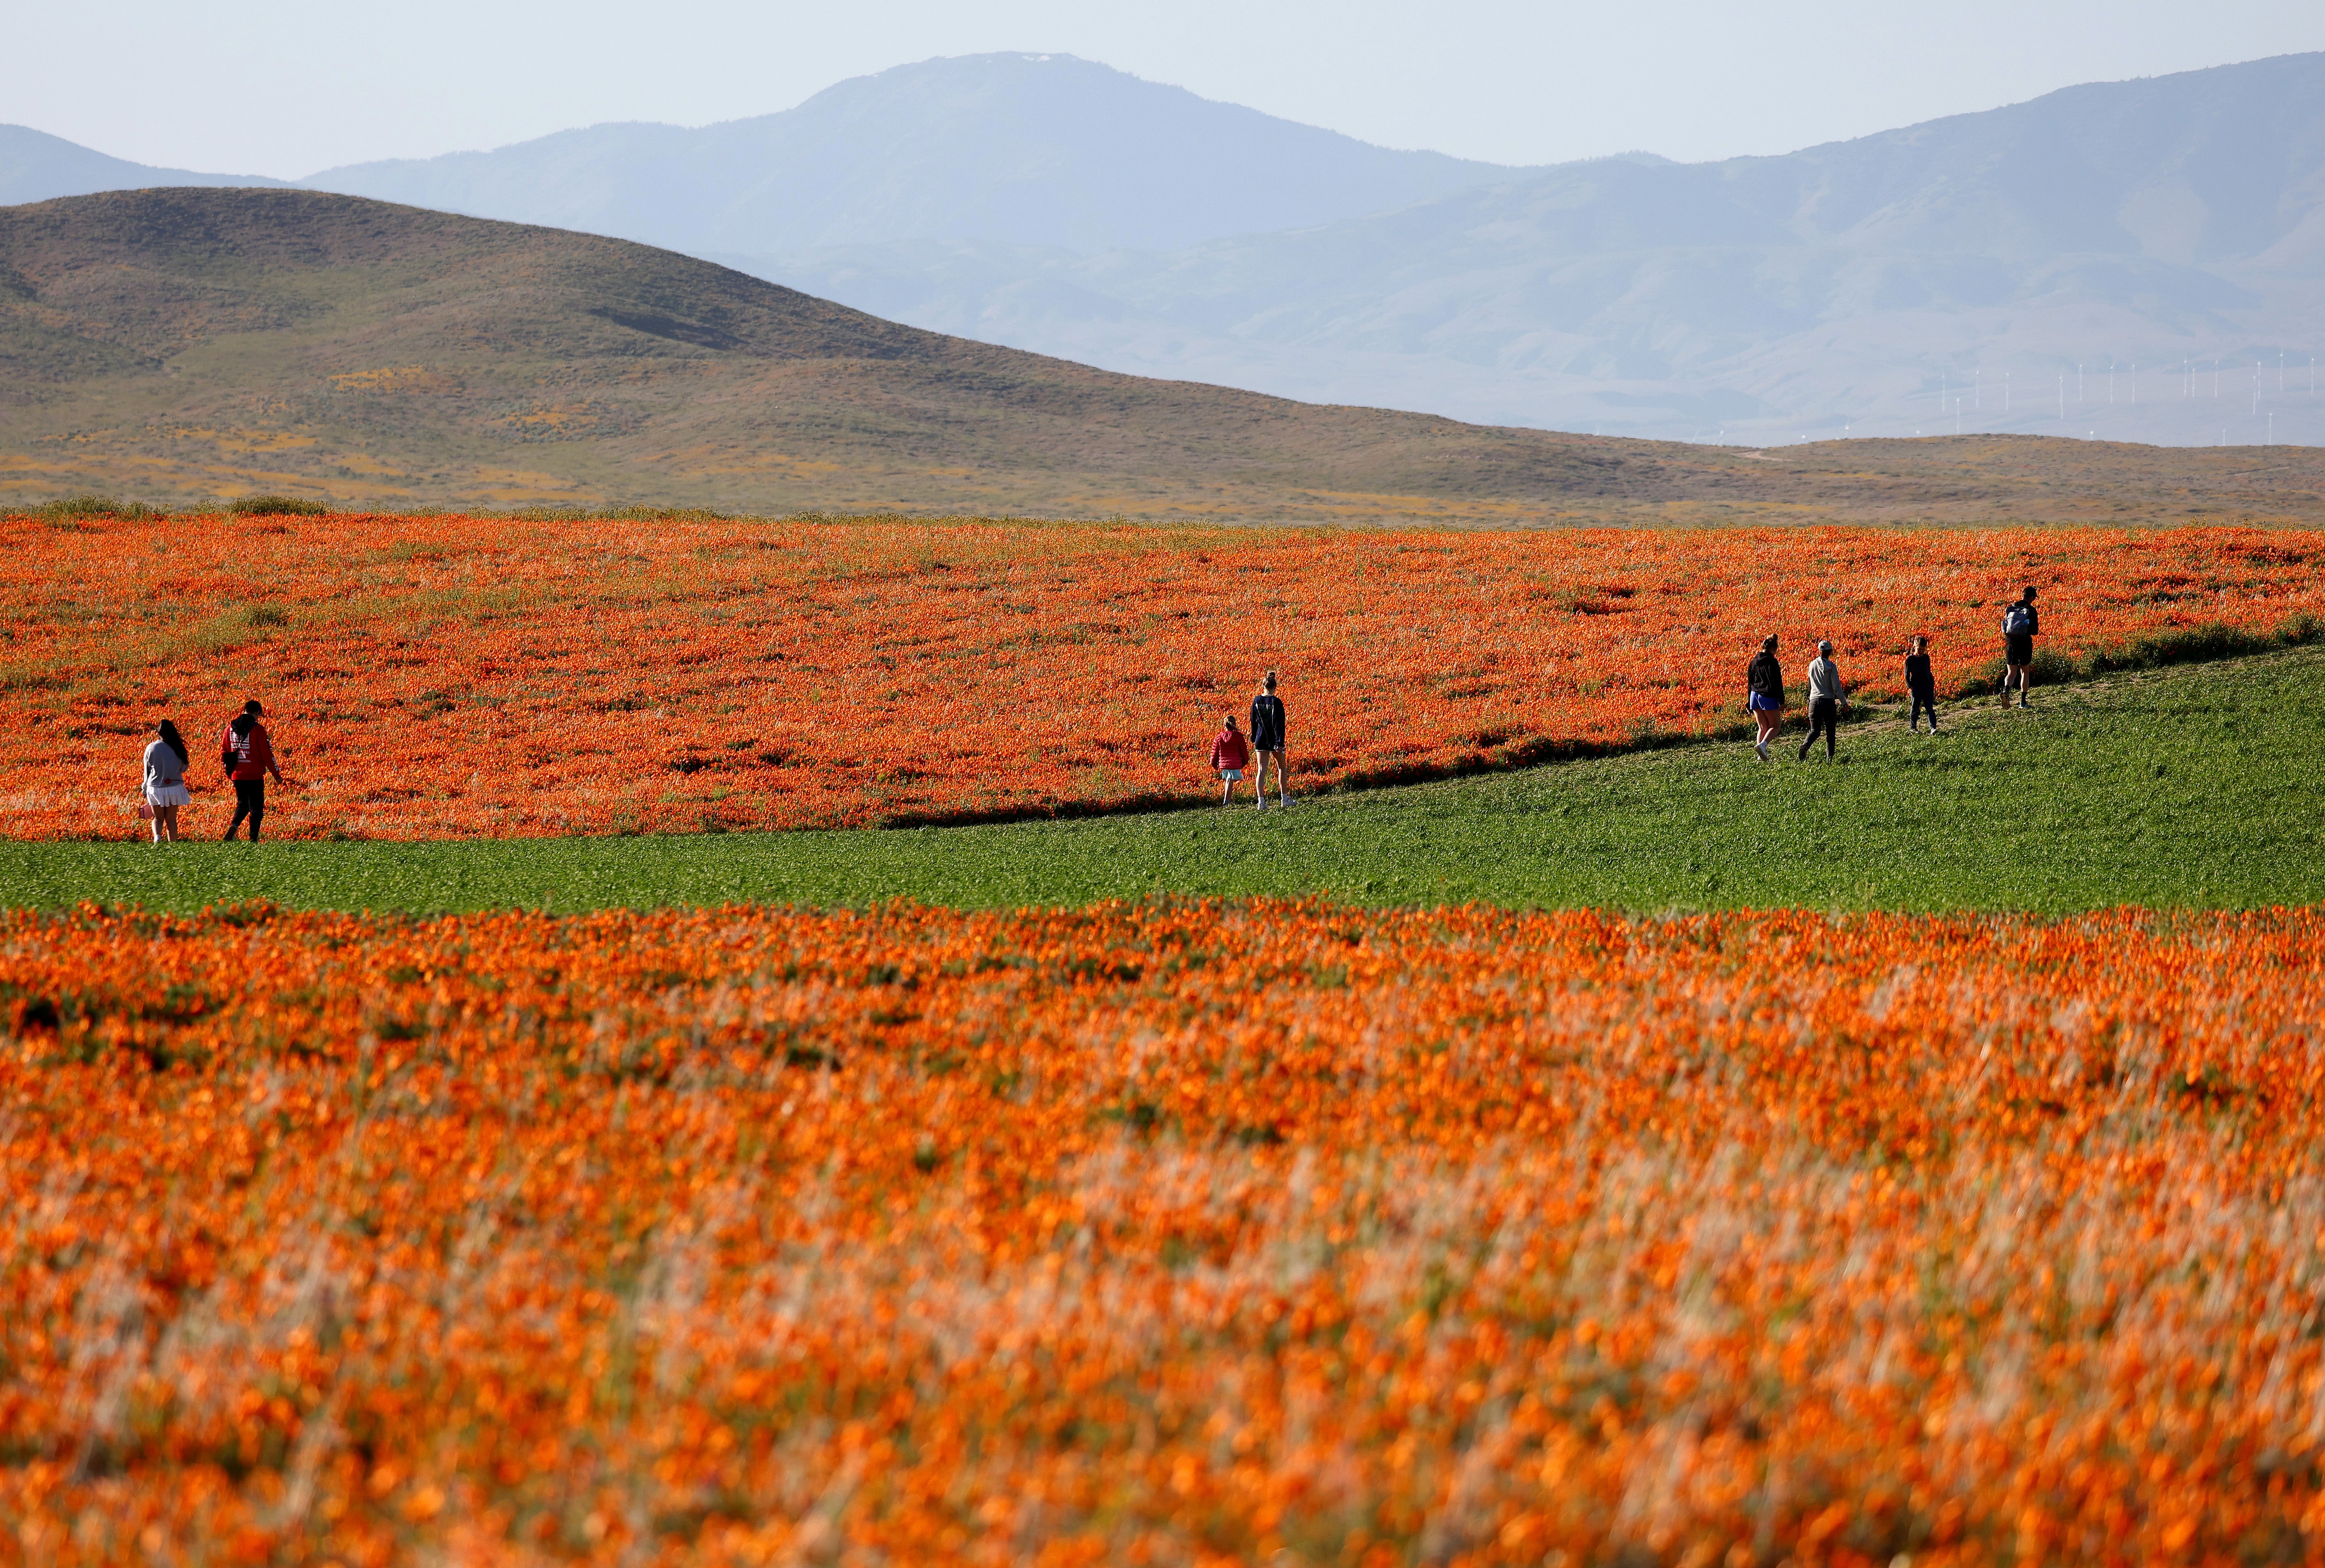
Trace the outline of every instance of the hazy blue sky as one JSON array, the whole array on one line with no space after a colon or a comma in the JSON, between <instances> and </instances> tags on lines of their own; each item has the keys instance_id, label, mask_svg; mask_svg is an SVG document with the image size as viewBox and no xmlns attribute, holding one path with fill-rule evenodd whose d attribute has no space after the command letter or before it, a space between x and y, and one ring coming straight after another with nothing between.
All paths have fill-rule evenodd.
<instances>
[{"instance_id":1,"label":"hazy blue sky","mask_svg":"<svg viewBox=\"0 0 2325 1568\"><path fill-rule=\"evenodd\" d=\"M1006 50L1068 51L1203 94L1382 143L1512 162L1542 162L1640 147L1685 160L1777 151L2024 99L2075 82L2154 74L2325 47L2325 5L2313 0L1813 0L1752 6L1729 0L1332 0L1331 5L1241 0L403 0L394 5L260 0L5 0L10 59L0 116L149 164L294 177L347 162L498 145L578 125L633 118L695 125L784 109L838 79L927 57Z\"/></svg>"}]
</instances>

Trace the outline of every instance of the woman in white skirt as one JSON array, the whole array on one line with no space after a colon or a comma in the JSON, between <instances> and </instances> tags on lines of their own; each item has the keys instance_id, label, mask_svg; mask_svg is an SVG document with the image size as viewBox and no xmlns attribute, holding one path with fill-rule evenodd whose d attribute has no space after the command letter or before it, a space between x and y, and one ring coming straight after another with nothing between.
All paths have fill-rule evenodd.
<instances>
[{"instance_id":1,"label":"woman in white skirt","mask_svg":"<svg viewBox=\"0 0 2325 1568\"><path fill-rule=\"evenodd\" d=\"M153 842L178 841L180 838L178 821L179 810L191 799L183 775L190 757L188 748L174 723L164 719L157 727L157 737L144 753L144 793L152 813Z\"/></svg>"}]
</instances>

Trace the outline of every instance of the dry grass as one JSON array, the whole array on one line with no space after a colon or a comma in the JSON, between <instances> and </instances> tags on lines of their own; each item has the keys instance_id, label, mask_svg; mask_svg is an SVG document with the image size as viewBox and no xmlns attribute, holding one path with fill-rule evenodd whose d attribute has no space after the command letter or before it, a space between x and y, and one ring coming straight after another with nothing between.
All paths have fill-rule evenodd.
<instances>
[{"instance_id":1,"label":"dry grass","mask_svg":"<svg viewBox=\"0 0 2325 1568\"><path fill-rule=\"evenodd\" d=\"M349 508L673 506L777 514L813 510L1327 524L1394 523L1466 527L1879 521L1985 524L2325 521L2325 458L2312 449L2155 449L2033 438L1982 437L1829 443L1764 452L1469 426L1420 414L1293 403L1225 388L1146 380L901 327L696 261L624 242L297 190L126 191L12 209L0 216L0 262L24 292L0 302L0 345L13 373L0 391L0 502L25 505L86 491L176 505L272 493Z\"/></svg>"}]
</instances>

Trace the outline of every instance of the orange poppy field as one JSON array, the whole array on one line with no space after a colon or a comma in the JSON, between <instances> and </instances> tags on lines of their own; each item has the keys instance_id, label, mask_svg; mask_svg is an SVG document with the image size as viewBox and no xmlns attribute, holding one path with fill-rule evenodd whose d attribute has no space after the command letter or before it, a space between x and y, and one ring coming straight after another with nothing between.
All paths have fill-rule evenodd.
<instances>
[{"instance_id":1,"label":"orange poppy field","mask_svg":"<svg viewBox=\"0 0 2325 1568\"><path fill-rule=\"evenodd\" d=\"M281 837L404 839L930 823L1197 803L1211 789L1208 747L1223 712L1243 713L1264 668L1283 670L1294 789L1395 782L1737 728L1745 663L1763 635L1779 634L1796 685L1820 636L1864 693L1896 697L1904 637L1931 635L1942 692L1963 693L1998 673L2000 606L2029 580L2042 585L2045 655L2072 660L2207 626L2271 636L2325 616L2325 534L2245 529L1556 531L1526 533L1271 532L982 522L341 516L8 522L0 586L14 612L0 648L0 794L11 837L130 837L143 745L157 719L173 718L194 748L188 832L214 834L228 812L217 737L247 696L262 700L292 788L273 793L267 830Z\"/></svg>"},{"instance_id":2,"label":"orange poppy field","mask_svg":"<svg viewBox=\"0 0 2325 1568\"><path fill-rule=\"evenodd\" d=\"M0 1155L7 1247L0 1283L0 1541L25 1563L2269 1563L2313 1556L2325 1524L2325 978L2316 912L2070 919L1740 914L1679 919L1162 902L1054 914L705 912L394 920L273 911L0 917Z\"/></svg>"}]
</instances>

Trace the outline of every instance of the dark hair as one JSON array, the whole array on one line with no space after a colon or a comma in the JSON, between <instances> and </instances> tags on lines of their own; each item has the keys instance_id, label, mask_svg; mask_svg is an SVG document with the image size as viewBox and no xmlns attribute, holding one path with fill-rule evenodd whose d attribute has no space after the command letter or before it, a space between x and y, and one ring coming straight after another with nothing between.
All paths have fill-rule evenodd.
<instances>
[{"instance_id":1,"label":"dark hair","mask_svg":"<svg viewBox=\"0 0 2325 1568\"><path fill-rule=\"evenodd\" d=\"M255 724L255 717L245 712L236 717L230 723L230 730L237 737L248 737Z\"/></svg>"},{"instance_id":2,"label":"dark hair","mask_svg":"<svg viewBox=\"0 0 2325 1568\"><path fill-rule=\"evenodd\" d=\"M2024 591L2024 598L2031 598L2037 596L2038 590L2034 585L2027 585Z\"/></svg>"},{"instance_id":3,"label":"dark hair","mask_svg":"<svg viewBox=\"0 0 2325 1568\"><path fill-rule=\"evenodd\" d=\"M263 714L264 710L263 706L257 699L253 699L246 700L242 710L245 714L255 717Z\"/></svg>"},{"instance_id":4,"label":"dark hair","mask_svg":"<svg viewBox=\"0 0 2325 1568\"><path fill-rule=\"evenodd\" d=\"M182 765L190 761L189 749L173 722L166 719L158 722L157 732L160 739L173 751Z\"/></svg>"}]
</instances>

